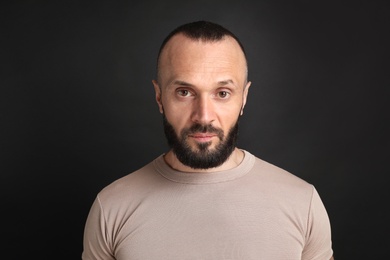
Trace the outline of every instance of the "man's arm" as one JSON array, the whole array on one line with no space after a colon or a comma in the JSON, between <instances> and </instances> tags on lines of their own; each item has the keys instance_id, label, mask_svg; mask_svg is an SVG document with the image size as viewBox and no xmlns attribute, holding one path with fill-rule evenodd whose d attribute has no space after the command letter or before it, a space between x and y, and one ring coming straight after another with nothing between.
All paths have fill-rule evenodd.
<instances>
[{"instance_id":1,"label":"man's arm","mask_svg":"<svg viewBox=\"0 0 390 260\"><path fill-rule=\"evenodd\" d=\"M308 260L311 259L317 259L317 258L334 260L333 255L331 236L331 231L330 222L325 208L317 191L313 187L313 193L309 211L309 222L308 220L306 243L304 249L302 253L302 259Z\"/></svg>"},{"instance_id":2,"label":"man's arm","mask_svg":"<svg viewBox=\"0 0 390 260\"><path fill-rule=\"evenodd\" d=\"M83 246L82 259L98 259L115 260L111 253L111 248L107 245L109 244L106 239L107 237L105 233L106 228L104 218L101 210L100 203L97 197L91 208L85 225L84 234Z\"/></svg>"}]
</instances>

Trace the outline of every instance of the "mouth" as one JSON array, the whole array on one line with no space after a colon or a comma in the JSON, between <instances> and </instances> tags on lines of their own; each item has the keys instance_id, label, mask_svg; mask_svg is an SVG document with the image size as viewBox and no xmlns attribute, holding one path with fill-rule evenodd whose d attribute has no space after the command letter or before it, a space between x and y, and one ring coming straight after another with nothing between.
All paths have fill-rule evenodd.
<instances>
[{"instance_id":1,"label":"mouth","mask_svg":"<svg viewBox=\"0 0 390 260\"><path fill-rule=\"evenodd\" d=\"M198 142L210 142L213 138L217 136L216 134L208 133L193 133L195 134L191 134L188 136Z\"/></svg>"}]
</instances>

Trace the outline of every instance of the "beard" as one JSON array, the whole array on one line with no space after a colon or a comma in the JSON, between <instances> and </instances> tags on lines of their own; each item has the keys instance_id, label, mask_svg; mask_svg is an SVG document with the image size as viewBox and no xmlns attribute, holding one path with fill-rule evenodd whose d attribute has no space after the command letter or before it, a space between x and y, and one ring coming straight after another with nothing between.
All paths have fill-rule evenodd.
<instances>
[{"instance_id":1,"label":"beard","mask_svg":"<svg viewBox=\"0 0 390 260\"><path fill-rule=\"evenodd\" d=\"M172 125L168 121L163 113L163 125L168 144L178 159L181 163L194 169L205 169L214 168L223 164L229 157L235 149L238 135L238 118L234 125L230 129L226 137L224 135L223 130L216 128L211 125L204 125L197 123L188 128L183 129L179 136L175 131ZM209 148L213 142L208 142L196 143L196 149L192 148L188 142L188 135L197 133L213 133L217 135L219 142L214 149Z\"/></svg>"}]
</instances>

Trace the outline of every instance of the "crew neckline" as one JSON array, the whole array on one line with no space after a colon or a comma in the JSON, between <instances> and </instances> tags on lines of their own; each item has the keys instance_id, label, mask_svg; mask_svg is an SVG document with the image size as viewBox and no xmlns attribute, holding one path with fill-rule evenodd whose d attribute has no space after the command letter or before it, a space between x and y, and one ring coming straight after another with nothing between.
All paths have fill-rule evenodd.
<instances>
[{"instance_id":1,"label":"crew neckline","mask_svg":"<svg viewBox=\"0 0 390 260\"><path fill-rule=\"evenodd\" d=\"M237 166L231 169L222 171L212 172L183 172L172 169L164 160L163 154L156 158L153 162L153 164L158 173L170 181L187 184L210 184L231 181L246 175L253 166L255 161L255 157L252 154L245 150L241 150L244 152L244 157L241 163Z\"/></svg>"}]
</instances>

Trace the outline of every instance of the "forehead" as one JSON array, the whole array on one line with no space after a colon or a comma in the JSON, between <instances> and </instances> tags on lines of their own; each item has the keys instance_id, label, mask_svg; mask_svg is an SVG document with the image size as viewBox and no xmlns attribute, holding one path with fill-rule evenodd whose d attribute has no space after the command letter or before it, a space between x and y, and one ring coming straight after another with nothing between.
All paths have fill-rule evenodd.
<instances>
[{"instance_id":1,"label":"forehead","mask_svg":"<svg viewBox=\"0 0 390 260\"><path fill-rule=\"evenodd\" d=\"M159 70L160 78L172 77L178 73L182 73L186 72L191 73L202 73L223 72L237 74L244 74L245 78L247 68L245 56L241 48L235 39L229 36L225 36L222 40L216 41L204 41L195 39L191 39L181 34L179 34L172 37L168 42L162 51L159 61Z\"/></svg>"}]
</instances>

